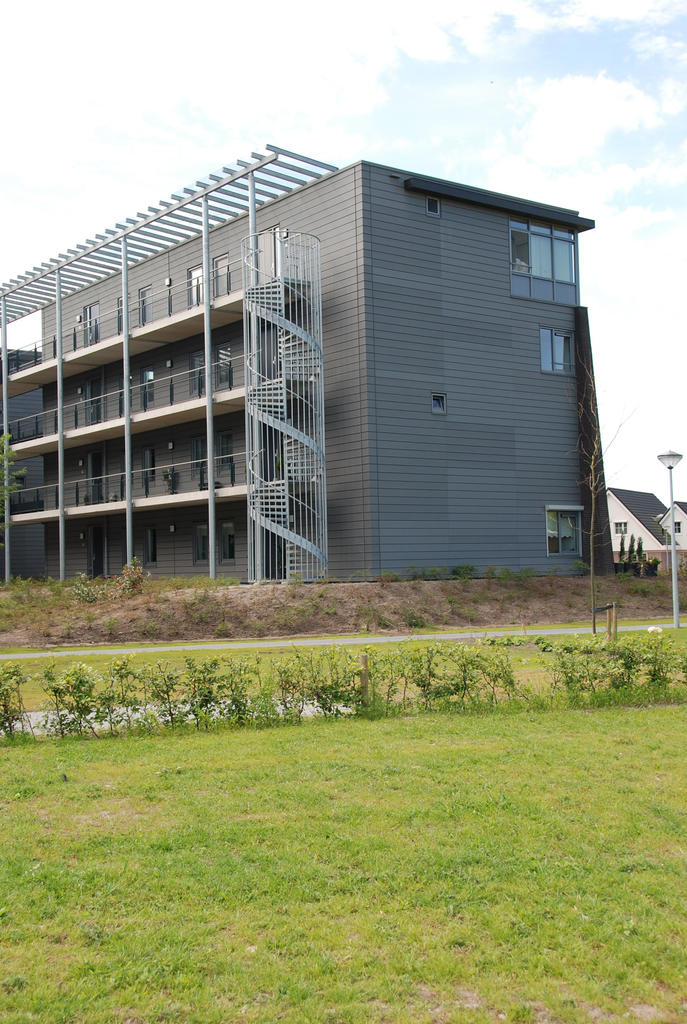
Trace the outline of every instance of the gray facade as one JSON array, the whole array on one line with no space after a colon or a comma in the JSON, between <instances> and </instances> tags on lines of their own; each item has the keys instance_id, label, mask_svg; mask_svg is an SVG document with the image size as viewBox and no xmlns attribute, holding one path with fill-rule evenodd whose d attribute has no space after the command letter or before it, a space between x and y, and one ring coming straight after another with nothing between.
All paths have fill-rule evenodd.
<instances>
[{"instance_id":1,"label":"gray facade","mask_svg":"<svg viewBox=\"0 0 687 1024\"><path fill-rule=\"evenodd\" d=\"M583 553L581 480L578 453L579 410L574 361L547 369L545 344L574 346L578 294L576 232L594 226L574 213L413 176L398 170L363 162L328 174L258 208L256 231L306 232L321 240L329 576L343 579L417 567L490 566L567 571ZM190 272L202 262L201 242L196 237L130 268L133 539L135 553L154 574L208 573L208 563L196 532L208 523L207 500L197 466L206 428L204 392L196 380L203 348L203 325L193 308ZM121 274L114 274L63 298L65 539L67 576L82 571L116 573L126 559L121 338ZM246 440L240 242L250 232L246 215L210 231L210 259L228 255L228 281L222 263L212 315L215 459L219 480L215 501L218 574L247 579ZM23 456L41 454L45 467L46 498L43 510L28 515L45 525L47 573L58 575L57 443L51 423L38 436L17 445ZM55 304L43 307L43 363L9 378L16 392L45 377L42 405L52 411L59 404L54 373L48 372L55 349ZM536 245L573 258L572 283L535 275ZM532 266L513 260L514 222L552 241L533 244ZM100 336L83 345L90 310L97 304ZM231 364L231 386L218 376ZM176 489L170 488L169 467L175 468ZM153 530L155 562L147 558ZM103 479L97 496L88 481Z\"/></svg>"}]
</instances>

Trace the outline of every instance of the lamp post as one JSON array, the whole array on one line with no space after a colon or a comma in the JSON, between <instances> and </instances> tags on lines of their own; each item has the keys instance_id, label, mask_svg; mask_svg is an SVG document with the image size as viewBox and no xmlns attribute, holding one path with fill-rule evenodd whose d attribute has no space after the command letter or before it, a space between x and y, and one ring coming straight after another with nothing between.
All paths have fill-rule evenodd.
<instances>
[{"instance_id":1,"label":"lamp post","mask_svg":"<svg viewBox=\"0 0 687 1024\"><path fill-rule=\"evenodd\" d=\"M673 624L676 629L680 629L679 612L679 605L677 571L677 561L676 544L672 470L682 460L682 455L675 452L671 451L658 456L659 461L669 470L670 493L671 552L672 595L673 609Z\"/></svg>"}]
</instances>

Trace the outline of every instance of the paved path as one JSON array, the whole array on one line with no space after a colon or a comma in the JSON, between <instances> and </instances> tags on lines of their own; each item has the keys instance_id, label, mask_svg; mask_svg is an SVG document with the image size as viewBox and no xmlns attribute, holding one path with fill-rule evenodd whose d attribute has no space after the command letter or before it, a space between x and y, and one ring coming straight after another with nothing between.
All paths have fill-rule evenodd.
<instances>
[{"instance_id":1,"label":"paved path","mask_svg":"<svg viewBox=\"0 0 687 1024\"><path fill-rule=\"evenodd\" d=\"M306 637L295 639L228 641L158 645L143 647L132 646L120 647L90 647L68 649L38 650L34 652L0 653L0 660L18 661L27 659L83 656L101 654L113 656L146 653L213 651L282 649L292 647L365 646L371 644L394 643L406 640L451 640L455 641L480 639L486 636L512 635L523 636L522 628L505 629L501 628L461 632L420 633L385 635L373 635L362 637ZM592 634L591 626L565 627L548 626L540 628L528 627L524 634L530 637L552 635L581 634ZM618 625L618 631L635 631L658 625L662 629L672 629L672 622L647 622L634 625ZM603 629L599 627L598 632L603 633Z\"/></svg>"}]
</instances>

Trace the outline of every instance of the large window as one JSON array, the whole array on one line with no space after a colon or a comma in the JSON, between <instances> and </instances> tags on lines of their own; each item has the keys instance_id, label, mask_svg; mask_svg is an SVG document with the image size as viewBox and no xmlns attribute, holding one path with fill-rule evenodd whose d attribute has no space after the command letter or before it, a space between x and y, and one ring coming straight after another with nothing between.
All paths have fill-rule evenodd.
<instances>
[{"instance_id":1,"label":"large window","mask_svg":"<svg viewBox=\"0 0 687 1024\"><path fill-rule=\"evenodd\" d=\"M220 559L222 562L233 561L235 558L235 530L233 521L225 521L220 524Z\"/></svg>"},{"instance_id":2,"label":"large window","mask_svg":"<svg viewBox=\"0 0 687 1024\"><path fill-rule=\"evenodd\" d=\"M84 344L88 346L98 343L100 339L99 334L99 301L83 307Z\"/></svg>"},{"instance_id":3,"label":"large window","mask_svg":"<svg viewBox=\"0 0 687 1024\"><path fill-rule=\"evenodd\" d=\"M547 555L569 554L580 555L580 511L575 509L567 509L547 508L546 513L547 539Z\"/></svg>"},{"instance_id":4,"label":"large window","mask_svg":"<svg viewBox=\"0 0 687 1024\"><path fill-rule=\"evenodd\" d=\"M572 304L577 302L575 268L575 234L571 230L536 221L510 219L511 268L511 290L514 295Z\"/></svg>"},{"instance_id":5,"label":"large window","mask_svg":"<svg viewBox=\"0 0 687 1024\"><path fill-rule=\"evenodd\" d=\"M208 540L208 523L202 523L200 524L195 524L193 532L193 560L196 564L208 561L208 553L209 549Z\"/></svg>"},{"instance_id":6,"label":"large window","mask_svg":"<svg viewBox=\"0 0 687 1024\"><path fill-rule=\"evenodd\" d=\"M213 258L213 293L214 297L224 296L229 294L231 289L230 273L229 268L229 257L227 253Z\"/></svg>"},{"instance_id":7,"label":"large window","mask_svg":"<svg viewBox=\"0 0 687 1024\"><path fill-rule=\"evenodd\" d=\"M541 371L563 374L574 374L574 347L572 334L548 328L540 328Z\"/></svg>"},{"instance_id":8,"label":"large window","mask_svg":"<svg viewBox=\"0 0 687 1024\"><path fill-rule=\"evenodd\" d=\"M202 265L187 269L188 306L191 307L203 304L203 274Z\"/></svg>"},{"instance_id":9,"label":"large window","mask_svg":"<svg viewBox=\"0 0 687 1024\"><path fill-rule=\"evenodd\" d=\"M152 527L146 527L144 535L144 562L147 564L157 564L157 558L156 529Z\"/></svg>"},{"instance_id":10,"label":"large window","mask_svg":"<svg viewBox=\"0 0 687 1024\"><path fill-rule=\"evenodd\" d=\"M152 286L147 286L139 289L139 324L142 326L151 322L153 318L152 313Z\"/></svg>"},{"instance_id":11,"label":"large window","mask_svg":"<svg viewBox=\"0 0 687 1024\"><path fill-rule=\"evenodd\" d=\"M215 386L218 390L229 389L233 388L233 368L231 356L231 346L228 344L217 347L215 354L216 374Z\"/></svg>"},{"instance_id":12,"label":"large window","mask_svg":"<svg viewBox=\"0 0 687 1024\"><path fill-rule=\"evenodd\" d=\"M144 412L154 404L154 387L155 373L153 367L147 367L140 370L141 396L141 406Z\"/></svg>"}]
</instances>

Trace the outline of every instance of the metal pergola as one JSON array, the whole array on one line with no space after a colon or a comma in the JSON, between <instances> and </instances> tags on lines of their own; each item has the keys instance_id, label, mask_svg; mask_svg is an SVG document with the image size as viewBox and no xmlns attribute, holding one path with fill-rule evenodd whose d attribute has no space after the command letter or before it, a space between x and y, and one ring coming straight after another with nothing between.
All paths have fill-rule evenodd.
<instances>
[{"instance_id":1,"label":"metal pergola","mask_svg":"<svg viewBox=\"0 0 687 1024\"><path fill-rule=\"evenodd\" d=\"M251 211L251 199L259 207L333 171L336 167L273 145L266 145L267 154L251 153L252 162L237 159L236 166L226 166L152 206L93 237L1 285L0 292L7 324L30 314L55 301L55 273L60 270L62 298L121 270L121 241L125 240L130 265L159 254L177 244L202 234L203 201L206 197L210 229Z\"/></svg>"},{"instance_id":2,"label":"metal pergola","mask_svg":"<svg viewBox=\"0 0 687 1024\"><path fill-rule=\"evenodd\" d=\"M210 230L244 214L248 214L247 235L257 240L256 208L281 197L330 173L337 167L269 144L265 154L251 153L252 162L237 159L236 166L226 166L130 218L0 286L0 314L2 365L2 434L9 434L7 325L54 302L56 306L56 328L55 349L57 387L59 578L65 579L65 551L63 347L62 303L67 296L117 273L121 275L122 291L123 380L130 380L128 275L131 267L190 239L202 238L204 295L203 308L208 475L209 573L215 577L215 517L211 351ZM127 562L133 558L132 446L130 412L130 388L124 388L124 429ZM5 578L9 578L11 565L9 536L10 502L4 501L5 538ZM5 486L9 485L9 461L5 457L3 471Z\"/></svg>"}]
</instances>

